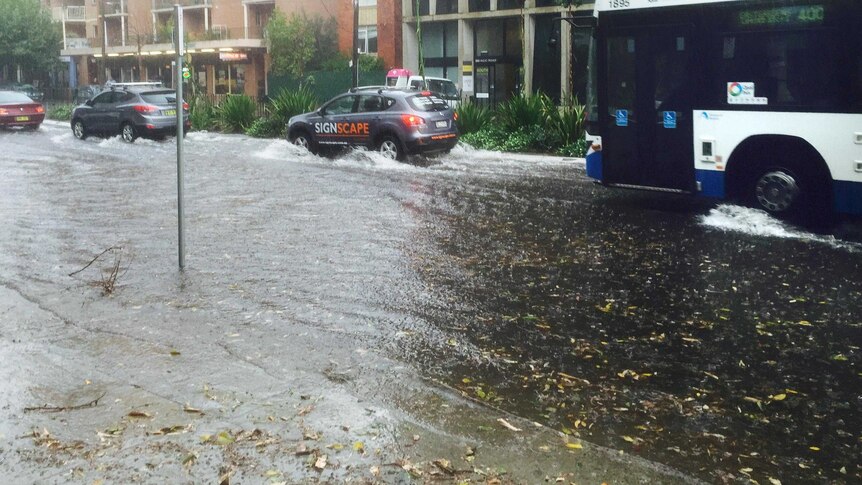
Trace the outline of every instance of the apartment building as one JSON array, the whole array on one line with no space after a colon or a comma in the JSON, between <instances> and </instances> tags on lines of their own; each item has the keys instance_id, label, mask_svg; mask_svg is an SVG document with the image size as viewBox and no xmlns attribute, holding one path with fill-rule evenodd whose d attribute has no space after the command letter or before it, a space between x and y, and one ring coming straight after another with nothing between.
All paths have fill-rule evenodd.
<instances>
[{"instance_id":1,"label":"apartment building","mask_svg":"<svg viewBox=\"0 0 862 485\"><path fill-rule=\"evenodd\" d=\"M269 63L264 35L265 26L276 8L285 14L304 13L309 16L335 17L337 0L43 0L63 29L63 47L60 58L69 64L69 87L98 83L100 67L104 65L104 79L125 82L156 80L172 86L172 62L176 56L172 40L175 4L183 5L186 47L195 82L210 94L225 94L242 93L257 96L267 93L266 77Z\"/></svg>"},{"instance_id":2,"label":"apartment building","mask_svg":"<svg viewBox=\"0 0 862 485\"><path fill-rule=\"evenodd\" d=\"M418 0L401 0L403 15L403 55L406 68L417 71L419 66L419 39L417 27L420 23L426 75L450 78L461 87L464 95L480 103L495 104L520 91L532 93L540 90L558 101L574 96L582 99L586 81L586 66L589 38L585 31L578 31L561 19L577 12L560 7L557 0ZM576 11L587 15L593 8L593 2L587 2Z\"/></svg>"},{"instance_id":3,"label":"apartment building","mask_svg":"<svg viewBox=\"0 0 862 485\"><path fill-rule=\"evenodd\" d=\"M374 55L382 59L384 66L388 69L402 67L402 0L339 0L337 17L339 26L339 50L347 54L352 52L354 32L357 32L358 47L359 53ZM358 10L356 19L358 29L354 29L354 7Z\"/></svg>"}]
</instances>

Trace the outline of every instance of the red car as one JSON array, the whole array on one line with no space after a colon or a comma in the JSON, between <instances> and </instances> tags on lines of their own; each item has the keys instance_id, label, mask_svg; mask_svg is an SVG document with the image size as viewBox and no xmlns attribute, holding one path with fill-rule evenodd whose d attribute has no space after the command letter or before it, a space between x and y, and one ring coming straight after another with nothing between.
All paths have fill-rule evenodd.
<instances>
[{"instance_id":1,"label":"red car","mask_svg":"<svg viewBox=\"0 0 862 485\"><path fill-rule=\"evenodd\" d=\"M45 111L43 106L39 103L34 101L23 93L11 91L0 91L0 127L22 127L33 130L38 129L45 117Z\"/></svg>"}]
</instances>

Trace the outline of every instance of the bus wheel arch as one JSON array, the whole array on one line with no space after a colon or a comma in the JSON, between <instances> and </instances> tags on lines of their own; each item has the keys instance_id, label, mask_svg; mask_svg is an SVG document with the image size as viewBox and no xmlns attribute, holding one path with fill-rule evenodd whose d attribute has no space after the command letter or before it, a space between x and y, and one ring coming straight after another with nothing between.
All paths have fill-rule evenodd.
<instances>
[{"instance_id":1,"label":"bus wheel arch","mask_svg":"<svg viewBox=\"0 0 862 485\"><path fill-rule=\"evenodd\" d=\"M794 217L813 218L830 213L832 205L832 177L825 160L811 144L799 137L784 135L755 135L741 142L729 157L726 173L726 192L729 199L762 209L780 217Z\"/></svg>"}]
</instances>

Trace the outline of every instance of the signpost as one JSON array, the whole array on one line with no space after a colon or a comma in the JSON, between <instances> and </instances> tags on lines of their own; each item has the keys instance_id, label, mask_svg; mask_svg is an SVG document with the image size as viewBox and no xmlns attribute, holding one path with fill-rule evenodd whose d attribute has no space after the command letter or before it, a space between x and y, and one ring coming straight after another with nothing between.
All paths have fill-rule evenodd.
<instances>
[{"instance_id":1,"label":"signpost","mask_svg":"<svg viewBox=\"0 0 862 485\"><path fill-rule=\"evenodd\" d=\"M179 269L183 271L185 266L184 207L184 187L183 154L184 117L183 104L183 67L184 45L183 22L183 6L176 4L175 9L176 26L175 30L176 38L175 50L176 54L175 69L176 108L177 124L177 134L176 138L177 152L178 227L178 251Z\"/></svg>"}]
</instances>

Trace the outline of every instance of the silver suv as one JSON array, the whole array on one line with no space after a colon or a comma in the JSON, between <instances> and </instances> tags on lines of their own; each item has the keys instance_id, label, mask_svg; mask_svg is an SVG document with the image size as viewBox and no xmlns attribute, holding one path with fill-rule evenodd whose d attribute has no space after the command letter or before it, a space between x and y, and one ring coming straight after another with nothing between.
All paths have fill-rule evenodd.
<instances>
[{"instance_id":1,"label":"silver suv","mask_svg":"<svg viewBox=\"0 0 862 485\"><path fill-rule=\"evenodd\" d=\"M147 83L137 84L113 84L108 91L104 91L73 110L71 121L71 126L74 136L79 139L85 139L88 135L109 136L120 135L125 142L132 143L139 137L162 139L169 135L175 135L177 130L176 107L176 94L173 90ZM183 103L184 135L190 129L189 108L187 103Z\"/></svg>"},{"instance_id":2,"label":"silver suv","mask_svg":"<svg viewBox=\"0 0 862 485\"><path fill-rule=\"evenodd\" d=\"M287 136L291 143L308 148L313 154L328 148L348 146L362 146L378 151L389 159L402 160L409 154L448 152L458 143L458 131L455 123L456 115L443 99L429 91L419 92L413 90L391 89L374 87L355 89L334 98L315 111L293 117L288 121Z\"/></svg>"}]
</instances>

